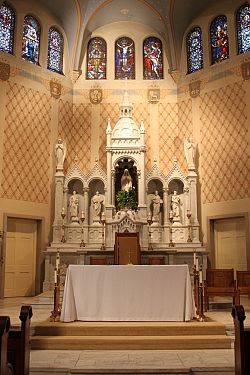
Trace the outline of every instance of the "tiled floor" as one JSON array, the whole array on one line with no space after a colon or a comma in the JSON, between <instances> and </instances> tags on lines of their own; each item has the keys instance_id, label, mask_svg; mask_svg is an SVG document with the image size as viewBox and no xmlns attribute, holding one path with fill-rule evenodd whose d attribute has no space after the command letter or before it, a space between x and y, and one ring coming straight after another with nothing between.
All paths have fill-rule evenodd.
<instances>
[{"instance_id":1,"label":"tiled floor","mask_svg":"<svg viewBox=\"0 0 250 375\"><path fill-rule=\"evenodd\" d=\"M127 370L133 373L140 371L141 374L150 371L155 374L164 372L170 374L177 373L181 374L188 373L193 368L193 374L233 374L234 362L234 349L206 350L186 350L129 350L125 351L117 350L35 350L31 352L31 374L41 375L46 373L67 374L75 373L82 374L93 372L100 374L109 372L116 373ZM43 295L42 297L24 298L11 298L0 300L0 315L9 315L11 319L11 324L20 323L18 318L21 304L31 304L33 309L32 324L48 320L51 309L51 300L49 295ZM233 334L233 323L231 315L231 309L228 304L220 304L222 307L209 311L206 315L212 319L226 324L229 333ZM245 326L250 326L250 300L247 298L242 298L241 302L245 308L247 317Z\"/></svg>"}]
</instances>

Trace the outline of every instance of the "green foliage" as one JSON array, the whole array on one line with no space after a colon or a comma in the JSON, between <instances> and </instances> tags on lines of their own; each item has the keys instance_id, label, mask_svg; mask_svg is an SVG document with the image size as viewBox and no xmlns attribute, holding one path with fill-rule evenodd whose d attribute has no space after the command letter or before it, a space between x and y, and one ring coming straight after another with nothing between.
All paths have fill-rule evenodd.
<instances>
[{"instance_id":1,"label":"green foliage","mask_svg":"<svg viewBox=\"0 0 250 375\"><path fill-rule=\"evenodd\" d=\"M116 197L117 199L117 205L119 210L126 209L136 210L137 208L136 193L134 189L132 188L131 188L127 191L120 191L118 192Z\"/></svg>"}]
</instances>

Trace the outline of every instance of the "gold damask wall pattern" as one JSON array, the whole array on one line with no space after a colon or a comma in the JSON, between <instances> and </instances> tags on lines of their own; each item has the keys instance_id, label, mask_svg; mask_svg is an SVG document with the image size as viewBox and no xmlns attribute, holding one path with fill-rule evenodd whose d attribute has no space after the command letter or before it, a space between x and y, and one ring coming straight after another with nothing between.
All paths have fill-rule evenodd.
<instances>
[{"instance_id":1,"label":"gold damask wall pattern","mask_svg":"<svg viewBox=\"0 0 250 375\"><path fill-rule=\"evenodd\" d=\"M176 157L179 165L185 173L187 170L183 146L185 138L193 135L192 122L192 102L190 98L186 100L175 103L159 104L159 144L160 148L159 152L160 158L160 167L164 173L168 173L171 168L172 169L174 157Z\"/></svg>"},{"instance_id":2,"label":"gold damask wall pattern","mask_svg":"<svg viewBox=\"0 0 250 375\"><path fill-rule=\"evenodd\" d=\"M59 107L59 136L66 142L67 146L67 153L65 163L65 170L67 171L74 163L76 158L81 169L86 173L90 170L91 150L91 104L76 103L76 104L66 101L60 100Z\"/></svg>"},{"instance_id":3,"label":"gold damask wall pattern","mask_svg":"<svg viewBox=\"0 0 250 375\"><path fill-rule=\"evenodd\" d=\"M250 182L247 127L246 106L246 97L242 82L226 86L206 93L201 96L200 112L201 130L200 165L200 174L202 197L202 203L208 203L231 200L241 199L250 197Z\"/></svg>"},{"instance_id":4,"label":"gold damask wall pattern","mask_svg":"<svg viewBox=\"0 0 250 375\"><path fill-rule=\"evenodd\" d=\"M41 203L49 203L49 165L50 161L51 117L51 96L12 82L7 82L6 113L3 146L3 164L1 194L1 198L20 200Z\"/></svg>"}]
</instances>

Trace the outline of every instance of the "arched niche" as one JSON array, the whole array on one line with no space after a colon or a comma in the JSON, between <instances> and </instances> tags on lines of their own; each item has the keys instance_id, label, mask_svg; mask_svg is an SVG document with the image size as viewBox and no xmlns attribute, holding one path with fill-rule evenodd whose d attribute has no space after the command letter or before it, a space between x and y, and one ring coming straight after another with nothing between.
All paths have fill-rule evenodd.
<instances>
[{"instance_id":1,"label":"arched niche","mask_svg":"<svg viewBox=\"0 0 250 375\"><path fill-rule=\"evenodd\" d=\"M161 180L154 178L156 179L152 179L148 182L147 191L147 201L146 199L147 207L147 212L153 214L153 200L154 198L156 193L160 196L162 203L163 201L163 184ZM163 214L162 216L163 210L163 204L161 204L160 207L160 212L158 216L158 221L161 225L162 224Z\"/></svg>"},{"instance_id":2,"label":"arched niche","mask_svg":"<svg viewBox=\"0 0 250 375\"><path fill-rule=\"evenodd\" d=\"M169 194L171 194L172 195L176 190L177 194L183 194L184 188L184 184L182 180L178 179L174 179L170 181L168 185L168 190Z\"/></svg>"},{"instance_id":3,"label":"arched niche","mask_svg":"<svg viewBox=\"0 0 250 375\"><path fill-rule=\"evenodd\" d=\"M184 221L184 184L182 180L178 179L173 179L169 182L168 186L169 202L169 212L172 211L173 215L173 219L174 223L183 223ZM178 198L176 197L177 195L179 200L177 204L172 202L174 198ZM176 217L175 214L176 208L178 209L178 214ZM175 209L174 206L176 207Z\"/></svg>"},{"instance_id":4,"label":"arched niche","mask_svg":"<svg viewBox=\"0 0 250 375\"><path fill-rule=\"evenodd\" d=\"M128 169L130 175L132 179L132 185L134 189L135 189L137 202L138 202L138 182L137 167L133 164L135 164L135 160L128 158L122 158L116 163L115 168L115 205L117 208L117 202L116 197L117 193L121 190L121 179L125 169Z\"/></svg>"},{"instance_id":5,"label":"arched niche","mask_svg":"<svg viewBox=\"0 0 250 375\"><path fill-rule=\"evenodd\" d=\"M96 194L98 192L100 196L101 198L102 196L102 207L101 209L102 213L104 211L105 203L105 196L104 183L101 179L97 178L96 179L92 179L89 184L89 218L90 224L93 223L93 214L92 199Z\"/></svg>"},{"instance_id":6,"label":"arched niche","mask_svg":"<svg viewBox=\"0 0 250 375\"><path fill-rule=\"evenodd\" d=\"M83 210L84 210L84 206L83 187L83 183L81 180L77 179L73 179L69 181L68 186L68 195L67 199L68 209L68 219L70 222L70 213L69 204L70 198L75 190L76 193L79 201L78 212L78 217L80 212Z\"/></svg>"}]
</instances>

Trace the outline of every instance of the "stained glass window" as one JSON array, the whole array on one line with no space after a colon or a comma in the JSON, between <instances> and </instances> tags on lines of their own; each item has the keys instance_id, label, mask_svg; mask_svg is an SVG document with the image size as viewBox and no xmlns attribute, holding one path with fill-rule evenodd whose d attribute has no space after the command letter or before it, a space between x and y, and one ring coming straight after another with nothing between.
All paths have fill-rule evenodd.
<instances>
[{"instance_id":1,"label":"stained glass window","mask_svg":"<svg viewBox=\"0 0 250 375\"><path fill-rule=\"evenodd\" d=\"M150 37L146 39L145 38L143 45L143 73L144 79L150 80L159 79L163 79L163 67L162 48L162 44L160 40L158 38L154 37Z\"/></svg>"},{"instance_id":2,"label":"stained glass window","mask_svg":"<svg viewBox=\"0 0 250 375\"><path fill-rule=\"evenodd\" d=\"M227 24L227 20L226 16L222 15L221 15L217 17L216 17L211 24L210 29L211 54L212 64L214 64L220 62L229 58L229 48L228 37Z\"/></svg>"},{"instance_id":3,"label":"stained glass window","mask_svg":"<svg viewBox=\"0 0 250 375\"><path fill-rule=\"evenodd\" d=\"M187 61L188 73L191 73L199 70L203 68L203 55L202 36L202 32L200 27L194 27L187 35L186 41L187 49Z\"/></svg>"},{"instance_id":4,"label":"stained glass window","mask_svg":"<svg viewBox=\"0 0 250 375\"><path fill-rule=\"evenodd\" d=\"M38 64L39 59L39 55L40 33L40 25L37 20L33 17L29 15L27 15L24 19L23 31L22 44L22 58L32 63Z\"/></svg>"},{"instance_id":5,"label":"stained glass window","mask_svg":"<svg viewBox=\"0 0 250 375\"><path fill-rule=\"evenodd\" d=\"M48 54L47 65L48 69L55 72L62 73L63 67L63 50L64 42L62 34L56 29L52 27L49 29L48 38Z\"/></svg>"},{"instance_id":6,"label":"stained glass window","mask_svg":"<svg viewBox=\"0 0 250 375\"><path fill-rule=\"evenodd\" d=\"M250 10L249 3L245 3L238 9L236 17L237 17L237 29L238 49L238 53L241 54L250 51Z\"/></svg>"},{"instance_id":7,"label":"stained glass window","mask_svg":"<svg viewBox=\"0 0 250 375\"><path fill-rule=\"evenodd\" d=\"M99 37L95 37L90 40L88 44L87 61L87 71L86 78L91 80L94 79L106 79L106 53L107 49L106 47L106 43L104 39Z\"/></svg>"},{"instance_id":8,"label":"stained glass window","mask_svg":"<svg viewBox=\"0 0 250 375\"><path fill-rule=\"evenodd\" d=\"M118 79L135 79L135 48L133 40L127 37L121 37L116 41L115 46L115 78Z\"/></svg>"},{"instance_id":9,"label":"stained glass window","mask_svg":"<svg viewBox=\"0 0 250 375\"><path fill-rule=\"evenodd\" d=\"M12 54L13 52L14 34L15 14L13 10L8 4L4 2L0 8L0 51L1 51Z\"/></svg>"}]
</instances>

